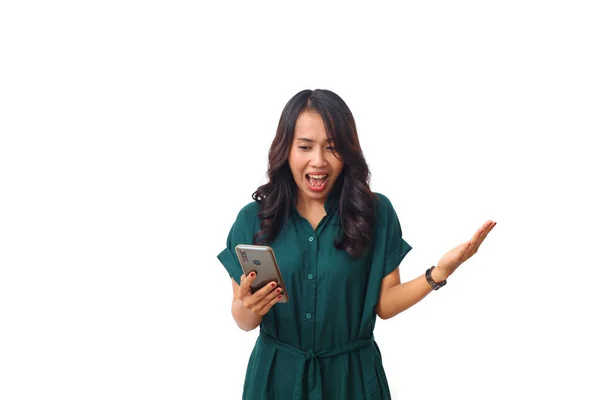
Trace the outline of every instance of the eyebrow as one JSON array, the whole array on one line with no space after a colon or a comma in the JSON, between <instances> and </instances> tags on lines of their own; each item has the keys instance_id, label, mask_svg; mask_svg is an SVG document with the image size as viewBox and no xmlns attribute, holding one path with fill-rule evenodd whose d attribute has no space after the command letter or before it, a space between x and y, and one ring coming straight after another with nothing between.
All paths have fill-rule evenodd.
<instances>
[{"instance_id":1,"label":"eyebrow","mask_svg":"<svg viewBox=\"0 0 600 400\"><path fill-rule=\"evenodd\" d=\"M307 138L297 138L296 141L300 141L304 142L313 143L315 142L315 140ZM330 143L334 142L334 140L327 140L328 143Z\"/></svg>"}]
</instances>

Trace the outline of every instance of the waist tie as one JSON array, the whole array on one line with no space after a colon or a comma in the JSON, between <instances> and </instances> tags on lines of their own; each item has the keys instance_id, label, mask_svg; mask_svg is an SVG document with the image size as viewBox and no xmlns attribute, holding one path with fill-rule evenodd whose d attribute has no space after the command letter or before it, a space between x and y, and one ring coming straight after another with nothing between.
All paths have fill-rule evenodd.
<instances>
[{"instance_id":1,"label":"waist tie","mask_svg":"<svg viewBox=\"0 0 600 400\"><path fill-rule=\"evenodd\" d=\"M293 399L302 400L302 392L304 371L308 362L308 380L307 384L308 390L308 399L313 400L322 400L322 386L319 359L335 356L361 349L371 346L374 342L373 335L368 339L353 341L339 346L315 353L311 350L304 351L288 344L278 340L265 333L261 329L259 338L272 345L278 350L282 351L287 354L303 359L303 364L298 373L295 384Z\"/></svg>"}]
</instances>

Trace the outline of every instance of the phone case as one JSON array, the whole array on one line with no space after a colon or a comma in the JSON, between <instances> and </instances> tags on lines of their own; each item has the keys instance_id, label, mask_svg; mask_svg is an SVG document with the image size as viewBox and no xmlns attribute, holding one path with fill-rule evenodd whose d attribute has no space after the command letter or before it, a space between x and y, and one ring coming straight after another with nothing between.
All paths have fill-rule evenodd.
<instances>
[{"instance_id":1,"label":"phone case","mask_svg":"<svg viewBox=\"0 0 600 400\"><path fill-rule=\"evenodd\" d=\"M260 289L272 281L276 281L278 285L283 290L282 298L278 301L284 303L288 301L288 293L283 281L279 267L273 250L270 246L248 245L241 244L234 247L243 271L247 277L251 271L256 272L257 276L251 287L253 293Z\"/></svg>"}]
</instances>

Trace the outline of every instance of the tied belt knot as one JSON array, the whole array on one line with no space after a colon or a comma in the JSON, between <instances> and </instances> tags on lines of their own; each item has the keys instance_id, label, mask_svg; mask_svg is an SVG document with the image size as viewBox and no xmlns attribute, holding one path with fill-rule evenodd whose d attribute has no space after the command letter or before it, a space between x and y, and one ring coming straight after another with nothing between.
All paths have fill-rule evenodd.
<instances>
[{"instance_id":1,"label":"tied belt knot","mask_svg":"<svg viewBox=\"0 0 600 400\"><path fill-rule=\"evenodd\" d=\"M276 349L293 356L303 359L303 363L302 367L298 369L298 374L295 384L293 399L303 399L302 388L302 383L304 379L304 372L308 363L307 385L308 389L308 398L312 400L322 400L322 386L319 359L336 356L357 350L369 348L374 342L374 338L372 337L343 344L339 346L315 353L312 349L302 350L284 342L280 341L265 333L261 330L259 338L265 342L275 347Z\"/></svg>"},{"instance_id":2,"label":"tied belt knot","mask_svg":"<svg viewBox=\"0 0 600 400\"><path fill-rule=\"evenodd\" d=\"M305 351L305 361L313 361L313 359L317 361L315 362L318 362L318 360L317 356L313 351L309 349L310 350Z\"/></svg>"}]
</instances>

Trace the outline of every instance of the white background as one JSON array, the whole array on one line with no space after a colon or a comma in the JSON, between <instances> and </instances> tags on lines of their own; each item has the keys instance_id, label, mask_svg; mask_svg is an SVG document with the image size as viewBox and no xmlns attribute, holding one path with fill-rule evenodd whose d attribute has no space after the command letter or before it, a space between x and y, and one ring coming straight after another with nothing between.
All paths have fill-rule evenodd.
<instances>
[{"instance_id":1,"label":"white background","mask_svg":"<svg viewBox=\"0 0 600 400\"><path fill-rule=\"evenodd\" d=\"M406 239L414 248L401 265L402 280L414 279L449 250L467 239L489 218L498 223L477 254L452 275L447 286L391 320L378 321L375 332L394 399L597 398L598 359L598 223L598 145L591 142L600 132L600 16L592 1L406 2L394 6L373 3L368 7L307 2L224 2L209 6L190 1L4 2L0 10L0 399L240 399L247 360L258 331L241 332L230 315L231 284L217 258L236 215L265 177L268 150L286 100L302 89L327 88L341 95L354 113L363 150L372 173L372 190L387 194L398 213Z\"/></svg>"}]
</instances>

